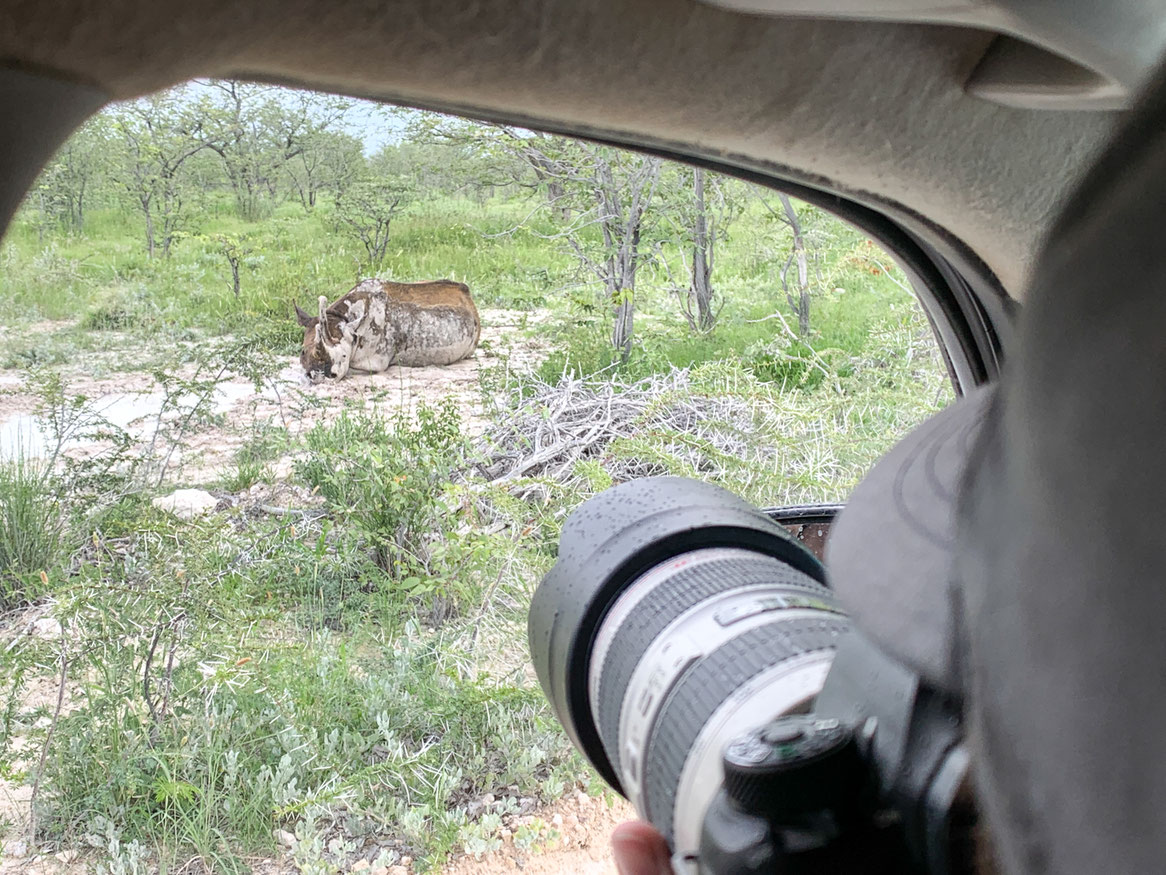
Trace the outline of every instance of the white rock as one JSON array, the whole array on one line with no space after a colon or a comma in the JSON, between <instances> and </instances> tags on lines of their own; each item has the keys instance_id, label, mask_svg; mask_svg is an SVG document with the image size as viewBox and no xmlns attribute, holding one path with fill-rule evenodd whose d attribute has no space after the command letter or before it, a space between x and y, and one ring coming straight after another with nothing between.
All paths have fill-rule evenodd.
<instances>
[{"instance_id":1,"label":"white rock","mask_svg":"<svg viewBox=\"0 0 1166 875\"><path fill-rule=\"evenodd\" d=\"M212 511L218 505L218 500L206 491L198 489L180 489L168 495L155 498L152 503L155 507L173 514L183 520L189 520Z\"/></svg>"},{"instance_id":2,"label":"white rock","mask_svg":"<svg viewBox=\"0 0 1166 875\"><path fill-rule=\"evenodd\" d=\"M43 617L34 621L29 628L29 633L34 637L53 640L59 639L62 633L62 627L59 621L50 617Z\"/></svg>"},{"instance_id":3,"label":"white rock","mask_svg":"<svg viewBox=\"0 0 1166 875\"><path fill-rule=\"evenodd\" d=\"M297 841L296 837L290 832L283 830L277 830L275 833L275 837L279 844L289 848L294 847Z\"/></svg>"},{"instance_id":4,"label":"white rock","mask_svg":"<svg viewBox=\"0 0 1166 875\"><path fill-rule=\"evenodd\" d=\"M28 846L26 841L22 840L14 840L4 844L1 852L2 856L14 859L20 859L26 857L28 853Z\"/></svg>"}]
</instances>

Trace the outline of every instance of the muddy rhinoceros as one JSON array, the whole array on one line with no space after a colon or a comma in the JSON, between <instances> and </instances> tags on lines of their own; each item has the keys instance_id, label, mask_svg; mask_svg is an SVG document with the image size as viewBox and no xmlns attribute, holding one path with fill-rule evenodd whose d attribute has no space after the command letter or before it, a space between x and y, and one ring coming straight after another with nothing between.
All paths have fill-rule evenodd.
<instances>
[{"instance_id":1,"label":"muddy rhinoceros","mask_svg":"<svg viewBox=\"0 0 1166 875\"><path fill-rule=\"evenodd\" d=\"M411 283L401 283L367 278L330 305L324 295L318 299L318 315L312 317L296 305L297 321L305 328L301 364L312 383L328 378L342 379L352 369L368 372L380 372L395 364L405 366L447 365L472 355L480 337L480 319L467 285L447 280Z\"/></svg>"}]
</instances>

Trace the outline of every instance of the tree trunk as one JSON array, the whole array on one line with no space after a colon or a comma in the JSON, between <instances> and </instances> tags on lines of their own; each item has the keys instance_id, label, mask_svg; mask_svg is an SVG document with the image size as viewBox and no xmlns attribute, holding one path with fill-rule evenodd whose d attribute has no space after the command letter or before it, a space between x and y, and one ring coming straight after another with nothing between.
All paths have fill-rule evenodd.
<instances>
[{"instance_id":1,"label":"tree trunk","mask_svg":"<svg viewBox=\"0 0 1166 875\"><path fill-rule=\"evenodd\" d=\"M144 202L142 206L145 215L146 231L146 237L148 257L153 259L155 251L155 243L153 219L151 211L148 202Z\"/></svg>"},{"instance_id":2,"label":"tree trunk","mask_svg":"<svg viewBox=\"0 0 1166 875\"><path fill-rule=\"evenodd\" d=\"M73 224L77 233L83 233L84 223L84 214L83 212L86 183L83 179L78 187L76 195L76 201L75 214L73 217Z\"/></svg>"},{"instance_id":3,"label":"tree trunk","mask_svg":"<svg viewBox=\"0 0 1166 875\"><path fill-rule=\"evenodd\" d=\"M615 351L619 353L621 362L625 363L629 360L631 351L634 327L634 292L630 289L620 289L613 295L614 311L614 322L612 336L612 344Z\"/></svg>"},{"instance_id":4,"label":"tree trunk","mask_svg":"<svg viewBox=\"0 0 1166 875\"><path fill-rule=\"evenodd\" d=\"M695 303L696 315L696 326L700 332L706 333L714 327L716 318L712 305L714 291L711 285L712 256L711 247L712 241L708 226L705 198L705 170L697 167L694 171L694 204L693 251L691 293Z\"/></svg>"},{"instance_id":5,"label":"tree trunk","mask_svg":"<svg viewBox=\"0 0 1166 875\"><path fill-rule=\"evenodd\" d=\"M809 335L810 325L810 294L808 260L805 240L798 216L786 194L778 194L784 211L793 233L793 257L796 261L798 276L798 297L796 304L786 285L784 269L781 280L787 296L787 301L797 316L799 336Z\"/></svg>"}]
</instances>

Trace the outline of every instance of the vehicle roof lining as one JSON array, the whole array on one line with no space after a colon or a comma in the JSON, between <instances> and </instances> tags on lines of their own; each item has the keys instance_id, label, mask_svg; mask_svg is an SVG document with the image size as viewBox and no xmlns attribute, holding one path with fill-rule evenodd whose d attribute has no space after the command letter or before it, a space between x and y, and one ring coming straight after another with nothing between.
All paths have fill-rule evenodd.
<instances>
[{"instance_id":1,"label":"vehicle roof lining","mask_svg":"<svg viewBox=\"0 0 1166 875\"><path fill-rule=\"evenodd\" d=\"M643 145L684 150L728 163L748 162L782 176L904 208L961 238L1013 294L1020 294L1058 205L1112 128L1117 113L1017 110L966 95L961 87L994 36L959 27L763 17L706 6L690 0L580 0L574 3L544 3L537 0L430 0L426 2L347 0L110 0L97 8L81 0L12 0L0 6L0 61L95 85L116 99L140 96L197 76L246 76L415 105L451 109Z\"/></svg>"}]
</instances>

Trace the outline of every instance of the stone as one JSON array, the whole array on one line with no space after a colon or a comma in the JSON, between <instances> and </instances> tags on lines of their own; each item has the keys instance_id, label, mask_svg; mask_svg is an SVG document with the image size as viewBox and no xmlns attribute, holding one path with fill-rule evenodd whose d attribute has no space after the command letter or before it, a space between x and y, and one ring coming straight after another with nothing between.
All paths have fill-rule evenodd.
<instances>
[{"instance_id":1,"label":"stone","mask_svg":"<svg viewBox=\"0 0 1166 875\"><path fill-rule=\"evenodd\" d=\"M155 507L172 514L183 520L191 520L214 510L218 503L217 499L205 490L195 489L179 489L169 495L156 497L152 503Z\"/></svg>"},{"instance_id":2,"label":"stone","mask_svg":"<svg viewBox=\"0 0 1166 875\"><path fill-rule=\"evenodd\" d=\"M48 640L55 640L60 638L62 633L62 626L60 622L54 618L48 617L43 617L34 621L29 628L29 634L37 638Z\"/></svg>"},{"instance_id":3,"label":"stone","mask_svg":"<svg viewBox=\"0 0 1166 875\"><path fill-rule=\"evenodd\" d=\"M14 840L4 844L0 855L14 859L21 859L27 856L28 852L28 845L26 841L22 840Z\"/></svg>"},{"instance_id":4,"label":"stone","mask_svg":"<svg viewBox=\"0 0 1166 875\"><path fill-rule=\"evenodd\" d=\"M296 837L291 833L285 830L277 830L275 833L275 837L279 844L289 848L294 847L297 841Z\"/></svg>"},{"instance_id":5,"label":"stone","mask_svg":"<svg viewBox=\"0 0 1166 875\"><path fill-rule=\"evenodd\" d=\"M352 864L349 871L354 872L361 872L369 869L371 865L369 861L365 859L359 859Z\"/></svg>"}]
</instances>

